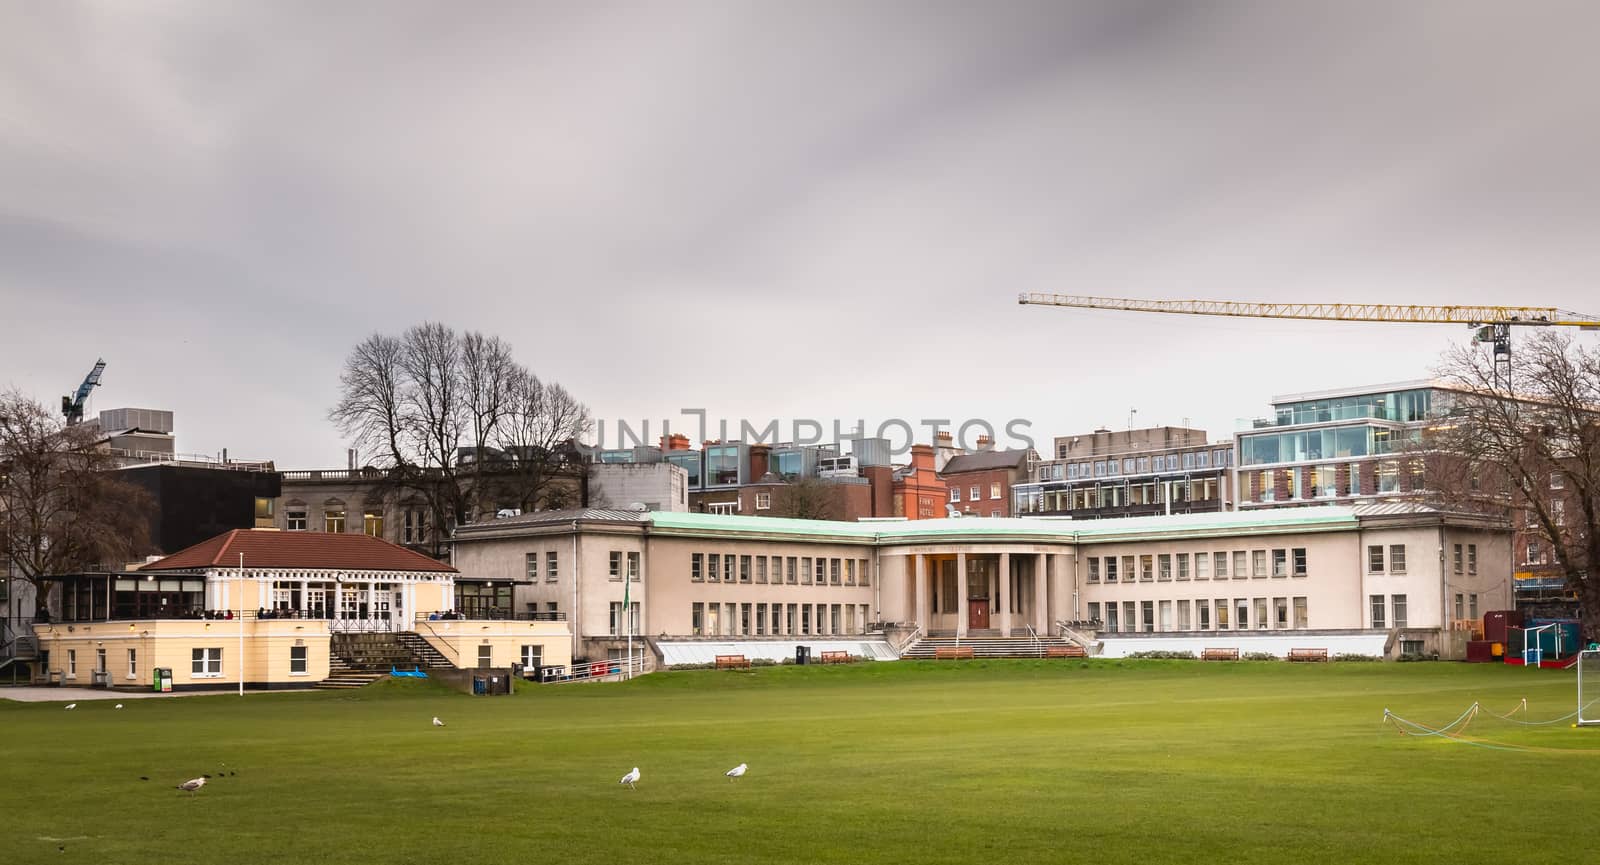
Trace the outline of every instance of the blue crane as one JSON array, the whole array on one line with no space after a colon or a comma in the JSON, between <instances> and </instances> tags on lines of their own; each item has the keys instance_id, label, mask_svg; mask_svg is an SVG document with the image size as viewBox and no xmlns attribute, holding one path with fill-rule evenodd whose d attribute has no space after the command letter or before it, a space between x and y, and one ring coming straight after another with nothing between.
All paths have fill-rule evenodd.
<instances>
[{"instance_id":1,"label":"blue crane","mask_svg":"<svg viewBox=\"0 0 1600 865\"><path fill-rule=\"evenodd\" d=\"M86 377L73 396L62 396L61 403L62 413L66 420L67 425L75 425L82 421L86 401L92 389L100 384L100 378L107 363L102 359L97 359L96 364Z\"/></svg>"}]
</instances>

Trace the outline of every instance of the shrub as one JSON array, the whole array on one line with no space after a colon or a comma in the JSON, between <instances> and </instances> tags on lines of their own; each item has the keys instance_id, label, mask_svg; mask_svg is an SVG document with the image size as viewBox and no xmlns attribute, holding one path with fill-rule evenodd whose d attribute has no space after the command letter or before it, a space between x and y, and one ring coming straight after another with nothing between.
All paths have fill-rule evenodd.
<instances>
[{"instance_id":1,"label":"shrub","mask_svg":"<svg viewBox=\"0 0 1600 865\"><path fill-rule=\"evenodd\" d=\"M1340 653L1333 656L1332 661L1349 662L1381 662L1382 658L1378 656L1356 653Z\"/></svg>"},{"instance_id":2,"label":"shrub","mask_svg":"<svg viewBox=\"0 0 1600 865\"><path fill-rule=\"evenodd\" d=\"M755 658L750 661L752 667L763 667L778 666L780 662L771 659L761 658Z\"/></svg>"},{"instance_id":3,"label":"shrub","mask_svg":"<svg viewBox=\"0 0 1600 865\"><path fill-rule=\"evenodd\" d=\"M1279 656L1269 652L1249 652L1240 654L1241 660L1250 661L1275 661L1280 660Z\"/></svg>"},{"instance_id":4,"label":"shrub","mask_svg":"<svg viewBox=\"0 0 1600 865\"><path fill-rule=\"evenodd\" d=\"M1191 651L1164 650L1149 650L1131 653L1126 657L1136 659L1194 660L1197 656Z\"/></svg>"},{"instance_id":5,"label":"shrub","mask_svg":"<svg viewBox=\"0 0 1600 865\"><path fill-rule=\"evenodd\" d=\"M1429 653L1425 654L1419 653L1408 653L1399 656L1398 661L1403 662L1432 661L1438 661L1438 653Z\"/></svg>"}]
</instances>

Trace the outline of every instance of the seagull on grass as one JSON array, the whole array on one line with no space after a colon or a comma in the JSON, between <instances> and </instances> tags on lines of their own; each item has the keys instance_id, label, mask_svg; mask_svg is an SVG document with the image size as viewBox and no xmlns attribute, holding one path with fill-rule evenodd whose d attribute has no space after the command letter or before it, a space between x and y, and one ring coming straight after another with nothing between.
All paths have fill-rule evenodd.
<instances>
[{"instance_id":1,"label":"seagull on grass","mask_svg":"<svg viewBox=\"0 0 1600 865\"><path fill-rule=\"evenodd\" d=\"M436 716L432 718L432 725L436 727L443 727L447 725L438 717Z\"/></svg>"},{"instance_id":2,"label":"seagull on grass","mask_svg":"<svg viewBox=\"0 0 1600 865\"><path fill-rule=\"evenodd\" d=\"M77 703L70 703L63 708L66 710L73 710L77 707Z\"/></svg>"},{"instance_id":3,"label":"seagull on grass","mask_svg":"<svg viewBox=\"0 0 1600 865\"><path fill-rule=\"evenodd\" d=\"M206 784L207 776L202 776L184 782L176 787L178 790L189 792L193 796L195 792L202 788Z\"/></svg>"},{"instance_id":4,"label":"seagull on grass","mask_svg":"<svg viewBox=\"0 0 1600 865\"><path fill-rule=\"evenodd\" d=\"M747 764L742 763L724 773L729 778L730 782L734 779L741 777L747 772Z\"/></svg>"},{"instance_id":5,"label":"seagull on grass","mask_svg":"<svg viewBox=\"0 0 1600 865\"><path fill-rule=\"evenodd\" d=\"M635 784L641 777L640 771L638 767L634 767L631 771L622 777L618 783L625 784L632 789L636 789Z\"/></svg>"},{"instance_id":6,"label":"seagull on grass","mask_svg":"<svg viewBox=\"0 0 1600 865\"><path fill-rule=\"evenodd\" d=\"M114 709L119 710L123 709L124 708L123 704L119 703L114 706Z\"/></svg>"}]
</instances>

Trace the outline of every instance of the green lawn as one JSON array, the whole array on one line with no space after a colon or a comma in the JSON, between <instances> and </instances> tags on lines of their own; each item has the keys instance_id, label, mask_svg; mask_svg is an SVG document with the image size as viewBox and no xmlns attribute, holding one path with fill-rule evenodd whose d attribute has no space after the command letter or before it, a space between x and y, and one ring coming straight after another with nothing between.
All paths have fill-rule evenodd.
<instances>
[{"instance_id":1,"label":"green lawn","mask_svg":"<svg viewBox=\"0 0 1600 865\"><path fill-rule=\"evenodd\" d=\"M4 861L128 863L741 863L1298 862L1600 861L1600 837L1590 818L1600 807L1600 729L1521 727L1482 715L1465 731L1482 745L1399 734L1381 723L1384 708L1422 723L1444 724L1476 700L1502 714L1527 697L1531 719L1553 718L1574 708L1573 674L1489 665L980 661L665 673L622 684L531 687L510 698L469 698L420 682L381 683L358 692L129 700L122 712L96 701L64 713L59 704L0 703ZM238 775L216 779L192 800L172 785L224 766ZM615 782L636 764L644 777L633 792ZM749 776L731 783L721 773L743 761Z\"/></svg>"}]
</instances>

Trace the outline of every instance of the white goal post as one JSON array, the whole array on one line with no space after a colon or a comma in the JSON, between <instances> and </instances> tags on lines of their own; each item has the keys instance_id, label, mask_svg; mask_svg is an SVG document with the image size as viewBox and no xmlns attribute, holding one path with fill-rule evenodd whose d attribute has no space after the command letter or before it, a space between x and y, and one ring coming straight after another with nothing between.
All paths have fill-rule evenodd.
<instances>
[{"instance_id":1,"label":"white goal post","mask_svg":"<svg viewBox=\"0 0 1600 865\"><path fill-rule=\"evenodd\" d=\"M1600 650L1589 649L1579 653L1577 664L1577 725L1582 726L1600 726Z\"/></svg>"}]
</instances>

